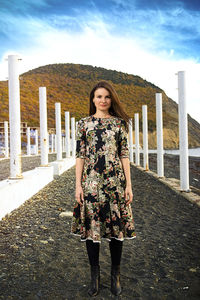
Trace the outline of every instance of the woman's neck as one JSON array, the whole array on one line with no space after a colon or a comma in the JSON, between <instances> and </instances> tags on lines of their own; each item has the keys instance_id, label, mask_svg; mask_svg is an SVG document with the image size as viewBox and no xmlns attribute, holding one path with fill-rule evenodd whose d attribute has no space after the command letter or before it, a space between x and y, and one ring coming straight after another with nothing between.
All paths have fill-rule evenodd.
<instances>
[{"instance_id":1,"label":"woman's neck","mask_svg":"<svg viewBox=\"0 0 200 300\"><path fill-rule=\"evenodd\" d=\"M110 113L108 112L106 112L96 111L94 115L94 117L99 118L106 118L111 117Z\"/></svg>"}]
</instances>

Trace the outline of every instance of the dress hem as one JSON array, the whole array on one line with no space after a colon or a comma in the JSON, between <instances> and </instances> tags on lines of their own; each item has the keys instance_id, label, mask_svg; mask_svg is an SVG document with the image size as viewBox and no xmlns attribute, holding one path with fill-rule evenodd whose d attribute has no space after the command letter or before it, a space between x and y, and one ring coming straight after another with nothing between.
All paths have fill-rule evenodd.
<instances>
[{"instance_id":1,"label":"dress hem","mask_svg":"<svg viewBox=\"0 0 200 300\"><path fill-rule=\"evenodd\" d=\"M131 240L136 238L136 236L132 237L124 237L123 239L119 239L114 237L108 238L101 237L101 239L102 239L106 240L110 242L112 240L110 239L115 239L121 241L127 240ZM91 240L95 243L101 243L101 241L95 241L91 238L87 238L85 239L80 239L81 242L86 242L87 240ZM81 237L81 235L79 234L77 234L70 232L71 235L73 235Z\"/></svg>"}]
</instances>

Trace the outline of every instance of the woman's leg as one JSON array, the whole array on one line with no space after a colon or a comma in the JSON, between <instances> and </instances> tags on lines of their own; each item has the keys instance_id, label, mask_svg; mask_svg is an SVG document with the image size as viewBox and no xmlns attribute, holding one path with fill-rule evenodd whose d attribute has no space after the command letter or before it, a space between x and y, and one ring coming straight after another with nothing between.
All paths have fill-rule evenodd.
<instances>
[{"instance_id":1,"label":"woman's leg","mask_svg":"<svg viewBox=\"0 0 200 300\"><path fill-rule=\"evenodd\" d=\"M112 265L111 270L111 292L115 295L117 296L120 295L121 291L120 278L120 265L122 252L123 242L112 238L109 244L111 256Z\"/></svg>"},{"instance_id":2,"label":"woman's leg","mask_svg":"<svg viewBox=\"0 0 200 300\"><path fill-rule=\"evenodd\" d=\"M91 285L89 290L88 291L89 295L91 296L95 296L97 295L99 291L100 279L100 275L99 256L99 251L100 247L99 243L95 243L91 240L86 240L86 246L89 260L91 268Z\"/></svg>"},{"instance_id":3,"label":"woman's leg","mask_svg":"<svg viewBox=\"0 0 200 300\"><path fill-rule=\"evenodd\" d=\"M112 238L110 242L109 243L110 250L111 256L112 265L120 265L122 252L123 245L123 241L115 240L117 239Z\"/></svg>"},{"instance_id":4,"label":"woman's leg","mask_svg":"<svg viewBox=\"0 0 200 300\"><path fill-rule=\"evenodd\" d=\"M92 240L86 240L86 245L89 261L91 266L98 266L99 264L99 254L100 244L96 242L95 244Z\"/></svg>"}]
</instances>

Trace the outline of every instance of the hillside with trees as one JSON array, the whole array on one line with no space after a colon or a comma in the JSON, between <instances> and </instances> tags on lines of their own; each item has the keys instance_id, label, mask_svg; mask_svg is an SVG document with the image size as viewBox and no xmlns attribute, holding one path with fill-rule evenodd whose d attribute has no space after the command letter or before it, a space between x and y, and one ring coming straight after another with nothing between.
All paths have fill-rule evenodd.
<instances>
[{"instance_id":1,"label":"hillside with trees","mask_svg":"<svg viewBox=\"0 0 200 300\"><path fill-rule=\"evenodd\" d=\"M178 104L167 96L163 90L138 76L133 75L97 67L93 67L88 65L72 64L54 64L37 68L20 75L21 122L28 122L28 127L39 127L39 87L45 86L47 90L48 122L48 128L55 128L55 103L60 101L62 113L62 125L64 129L64 112L69 110L71 118L75 116L76 120L89 115L89 94L92 87L100 80L107 80L113 84L126 111L130 117L134 118L134 113L139 113L140 117L140 131L142 131L142 105L146 104L148 108L149 148L156 148L156 116L155 93L162 93L163 99L163 116L164 138L164 148L178 148ZM9 119L8 92L8 81L0 81L0 123ZM200 124L188 115L189 139L189 147L200 147ZM142 146L142 137L140 142Z\"/></svg>"}]
</instances>

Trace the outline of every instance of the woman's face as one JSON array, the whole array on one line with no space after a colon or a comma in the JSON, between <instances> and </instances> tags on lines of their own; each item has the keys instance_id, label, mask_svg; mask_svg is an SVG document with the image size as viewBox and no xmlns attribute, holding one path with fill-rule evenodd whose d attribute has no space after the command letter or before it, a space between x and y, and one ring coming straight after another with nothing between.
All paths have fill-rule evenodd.
<instances>
[{"instance_id":1,"label":"woman's face","mask_svg":"<svg viewBox=\"0 0 200 300\"><path fill-rule=\"evenodd\" d=\"M99 88L95 91L93 101L96 107L96 111L99 111L108 112L110 107L111 107L111 99L109 91L104 88Z\"/></svg>"}]
</instances>

